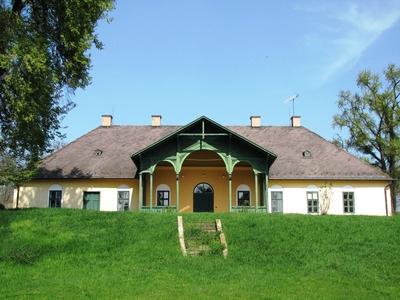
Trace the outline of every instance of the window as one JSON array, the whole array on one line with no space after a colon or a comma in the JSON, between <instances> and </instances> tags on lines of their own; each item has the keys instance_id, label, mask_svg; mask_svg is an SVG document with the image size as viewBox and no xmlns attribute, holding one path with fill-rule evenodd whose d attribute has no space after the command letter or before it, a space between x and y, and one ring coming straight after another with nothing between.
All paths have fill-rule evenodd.
<instances>
[{"instance_id":1,"label":"window","mask_svg":"<svg viewBox=\"0 0 400 300\"><path fill-rule=\"evenodd\" d=\"M100 210L100 192L84 192L83 197L83 209L92 210Z\"/></svg>"},{"instance_id":2,"label":"window","mask_svg":"<svg viewBox=\"0 0 400 300\"><path fill-rule=\"evenodd\" d=\"M343 197L344 213L354 213L354 192L343 192Z\"/></svg>"},{"instance_id":3,"label":"window","mask_svg":"<svg viewBox=\"0 0 400 300\"><path fill-rule=\"evenodd\" d=\"M50 190L49 193L49 207L59 208L61 207L62 191L60 190Z\"/></svg>"},{"instance_id":4,"label":"window","mask_svg":"<svg viewBox=\"0 0 400 300\"><path fill-rule=\"evenodd\" d=\"M281 191L271 191L271 212L276 213L283 213L283 192Z\"/></svg>"},{"instance_id":5,"label":"window","mask_svg":"<svg viewBox=\"0 0 400 300\"><path fill-rule=\"evenodd\" d=\"M237 199L237 206L250 206L251 204L251 195L249 186L245 184L242 184L238 186L236 190L237 196L236 201Z\"/></svg>"},{"instance_id":6,"label":"window","mask_svg":"<svg viewBox=\"0 0 400 300\"><path fill-rule=\"evenodd\" d=\"M118 201L117 203L118 207L118 211L128 211L129 209L129 196L130 192L129 191L125 191L122 190L118 191Z\"/></svg>"},{"instance_id":7,"label":"window","mask_svg":"<svg viewBox=\"0 0 400 300\"><path fill-rule=\"evenodd\" d=\"M157 200L156 205L159 206L170 206L171 204L170 198L171 196L171 192L170 187L166 184L161 184L157 186L156 191L156 198Z\"/></svg>"},{"instance_id":8,"label":"window","mask_svg":"<svg viewBox=\"0 0 400 300\"><path fill-rule=\"evenodd\" d=\"M157 193L157 206L169 206L170 202L170 191L166 190L158 190Z\"/></svg>"},{"instance_id":9,"label":"window","mask_svg":"<svg viewBox=\"0 0 400 300\"><path fill-rule=\"evenodd\" d=\"M250 206L250 191L238 191L237 194L238 206Z\"/></svg>"},{"instance_id":10,"label":"window","mask_svg":"<svg viewBox=\"0 0 400 300\"><path fill-rule=\"evenodd\" d=\"M319 199L317 190L312 192L307 192L307 203L308 213L318 213L319 209Z\"/></svg>"},{"instance_id":11,"label":"window","mask_svg":"<svg viewBox=\"0 0 400 300\"><path fill-rule=\"evenodd\" d=\"M310 159L312 157L311 152L312 151L306 150L302 152L303 159L304 158Z\"/></svg>"}]
</instances>

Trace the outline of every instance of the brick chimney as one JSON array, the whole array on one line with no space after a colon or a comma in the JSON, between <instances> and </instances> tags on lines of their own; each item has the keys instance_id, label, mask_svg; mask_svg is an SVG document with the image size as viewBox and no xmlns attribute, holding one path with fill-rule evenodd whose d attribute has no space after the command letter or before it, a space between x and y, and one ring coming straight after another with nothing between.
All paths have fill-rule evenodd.
<instances>
[{"instance_id":1,"label":"brick chimney","mask_svg":"<svg viewBox=\"0 0 400 300\"><path fill-rule=\"evenodd\" d=\"M152 115L151 118L151 123L152 127L157 127L161 126L161 120L162 116L160 115Z\"/></svg>"},{"instance_id":2,"label":"brick chimney","mask_svg":"<svg viewBox=\"0 0 400 300\"><path fill-rule=\"evenodd\" d=\"M292 127L301 127L301 117L299 116L292 116L291 119L291 123Z\"/></svg>"},{"instance_id":3,"label":"brick chimney","mask_svg":"<svg viewBox=\"0 0 400 300\"><path fill-rule=\"evenodd\" d=\"M112 124L112 119L113 119L112 115L102 115L101 118L101 126L106 127L110 127Z\"/></svg>"},{"instance_id":4,"label":"brick chimney","mask_svg":"<svg viewBox=\"0 0 400 300\"><path fill-rule=\"evenodd\" d=\"M261 117L259 116L250 116L251 126L252 127L260 127L261 125Z\"/></svg>"}]
</instances>

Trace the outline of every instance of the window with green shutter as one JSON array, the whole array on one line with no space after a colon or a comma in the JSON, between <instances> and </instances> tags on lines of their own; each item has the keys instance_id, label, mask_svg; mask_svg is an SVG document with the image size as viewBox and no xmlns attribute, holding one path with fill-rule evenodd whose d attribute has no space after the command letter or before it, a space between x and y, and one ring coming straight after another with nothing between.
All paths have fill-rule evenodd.
<instances>
[{"instance_id":1,"label":"window with green shutter","mask_svg":"<svg viewBox=\"0 0 400 300\"><path fill-rule=\"evenodd\" d=\"M355 212L354 205L354 192L343 192L343 199L344 213L353 213Z\"/></svg>"},{"instance_id":2,"label":"window with green shutter","mask_svg":"<svg viewBox=\"0 0 400 300\"><path fill-rule=\"evenodd\" d=\"M83 209L92 210L100 210L100 192L84 192L83 197Z\"/></svg>"},{"instance_id":3,"label":"window with green shutter","mask_svg":"<svg viewBox=\"0 0 400 300\"><path fill-rule=\"evenodd\" d=\"M312 192L307 192L307 212L310 213L318 213L319 211L319 198L317 190Z\"/></svg>"}]
</instances>

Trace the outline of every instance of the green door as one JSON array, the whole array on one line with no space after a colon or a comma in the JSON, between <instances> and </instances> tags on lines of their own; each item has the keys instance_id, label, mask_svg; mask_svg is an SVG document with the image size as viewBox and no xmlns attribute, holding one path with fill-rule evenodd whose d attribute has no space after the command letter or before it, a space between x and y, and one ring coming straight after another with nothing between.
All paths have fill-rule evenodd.
<instances>
[{"instance_id":1,"label":"green door","mask_svg":"<svg viewBox=\"0 0 400 300\"><path fill-rule=\"evenodd\" d=\"M196 212L213 212L214 210L214 192L212 187L207 183L199 183L195 188L193 194L193 211Z\"/></svg>"},{"instance_id":2,"label":"green door","mask_svg":"<svg viewBox=\"0 0 400 300\"><path fill-rule=\"evenodd\" d=\"M83 199L83 207L84 209L93 210L100 210L100 192L84 192Z\"/></svg>"}]
</instances>

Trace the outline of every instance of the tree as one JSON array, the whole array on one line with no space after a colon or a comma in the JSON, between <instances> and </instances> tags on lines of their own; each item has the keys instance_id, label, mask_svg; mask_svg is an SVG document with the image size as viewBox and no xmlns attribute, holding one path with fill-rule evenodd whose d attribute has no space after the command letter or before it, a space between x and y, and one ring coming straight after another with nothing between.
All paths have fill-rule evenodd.
<instances>
[{"instance_id":1,"label":"tree","mask_svg":"<svg viewBox=\"0 0 400 300\"><path fill-rule=\"evenodd\" d=\"M331 204L333 192L332 189L332 183L326 183L319 187L319 201L320 211L321 215L327 215Z\"/></svg>"},{"instance_id":2,"label":"tree","mask_svg":"<svg viewBox=\"0 0 400 300\"><path fill-rule=\"evenodd\" d=\"M353 150L373 165L378 167L395 179L391 187L392 197L392 208L395 209L395 196L397 188L400 171L400 68L390 63L383 73L384 81L377 75L368 70L363 71L359 73L357 83L360 93L352 93L349 91L341 91L339 97L338 103L339 113L334 116L333 125L341 129L345 128L348 132L348 138L340 137L340 143L347 149Z\"/></svg>"},{"instance_id":3,"label":"tree","mask_svg":"<svg viewBox=\"0 0 400 300\"><path fill-rule=\"evenodd\" d=\"M87 51L93 44L98 48L102 47L94 30L99 19L104 18L113 5L112 0L90 0L86 1L74 0L26 0L0 1L0 74L0 121L1 129L0 150L8 150L21 157L36 160L44 153L48 151L52 139L61 136L60 130L60 121L62 116L73 107L73 103L66 96L78 88L84 88L89 84L90 78L88 73L90 66L90 58Z\"/></svg>"},{"instance_id":4,"label":"tree","mask_svg":"<svg viewBox=\"0 0 400 300\"><path fill-rule=\"evenodd\" d=\"M18 210L19 205L20 186L25 182L32 178L36 171L37 162L30 161L28 163L24 161L20 162L13 156L8 156L3 154L0 158L0 186L7 187L14 187L17 189L16 206Z\"/></svg>"},{"instance_id":5,"label":"tree","mask_svg":"<svg viewBox=\"0 0 400 300\"><path fill-rule=\"evenodd\" d=\"M14 165L21 170L30 169L42 156L51 150L52 141L63 136L60 130L60 123L63 116L75 105L69 99L69 95L79 88L85 88L90 82L89 70L91 61L88 51L93 45L100 50L103 46L95 33L95 29L99 20L107 17L107 13L113 8L113 0L0 0L0 160L14 159Z\"/></svg>"}]
</instances>

